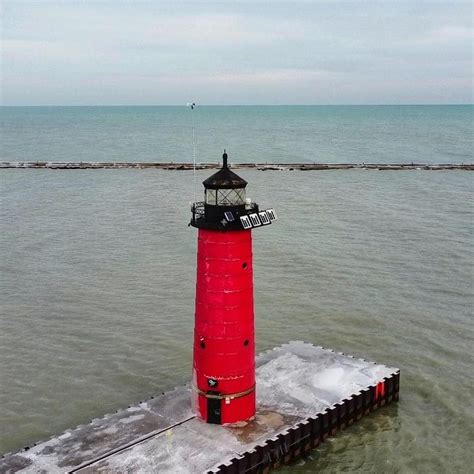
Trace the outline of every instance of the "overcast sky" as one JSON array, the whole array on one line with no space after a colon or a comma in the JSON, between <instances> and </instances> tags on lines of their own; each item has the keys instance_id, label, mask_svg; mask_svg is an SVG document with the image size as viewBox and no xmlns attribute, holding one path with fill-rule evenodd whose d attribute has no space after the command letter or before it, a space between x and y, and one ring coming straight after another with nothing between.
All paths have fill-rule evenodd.
<instances>
[{"instance_id":1,"label":"overcast sky","mask_svg":"<svg viewBox=\"0 0 474 474\"><path fill-rule=\"evenodd\" d=\"M397 1L359 1L268 2L245 1L237 2L87 1L0 0L2 105L183 104L191 100L204 104L333 104L472 103L472 72L473 38L471 2L411 0Z\"/></svg>"}]
</instances>

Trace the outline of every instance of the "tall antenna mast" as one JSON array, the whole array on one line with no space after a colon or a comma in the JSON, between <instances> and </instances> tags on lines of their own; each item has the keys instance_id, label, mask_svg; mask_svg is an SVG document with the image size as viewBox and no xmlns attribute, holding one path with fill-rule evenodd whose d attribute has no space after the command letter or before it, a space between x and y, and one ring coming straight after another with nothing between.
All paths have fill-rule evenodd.
<instances>
[{"instance_id":1,"label":"tall antenna mast","mask_svg":"<svg viewBox=\"0 0 474 474\"><path fill-rule=\"evenodd\" d=\"M193 202L196 202L196 156L195 135L195 130L194 115L193 111L196 106L195 102L191 102L193 103L187 103L187 106L191 109L192 131L193 154Z\"/></svg>"}]
</instances>

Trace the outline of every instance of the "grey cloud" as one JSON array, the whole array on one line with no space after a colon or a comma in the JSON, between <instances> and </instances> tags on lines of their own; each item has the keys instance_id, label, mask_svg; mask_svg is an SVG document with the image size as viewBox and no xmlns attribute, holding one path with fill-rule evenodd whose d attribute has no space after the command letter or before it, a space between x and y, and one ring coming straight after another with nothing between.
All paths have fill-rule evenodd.
<instances>
[{"instance_id":1,"label":"grey cloud","mask_svg":"<svg viewBox=\"0 0 474 474\"><path fill-rule=\"evenodd\" d=\"M2 100L4 104L156 104L185 103L190 96L202 98L201 103L327 103L470 102L472 98L472 6L465 2L358 2L224 3L58 2L23 1L3 3L2 46Z\"/></svg>"}]
</instances>

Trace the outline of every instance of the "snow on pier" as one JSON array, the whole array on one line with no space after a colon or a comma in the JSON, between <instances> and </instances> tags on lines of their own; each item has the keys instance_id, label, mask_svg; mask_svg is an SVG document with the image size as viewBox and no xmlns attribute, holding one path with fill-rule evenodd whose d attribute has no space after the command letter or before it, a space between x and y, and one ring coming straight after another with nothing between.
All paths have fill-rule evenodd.
<instances>
[{"instance_id":1,"label":"snow on pier","mask_svg":"<svg viewBox=\"0 0 474 474\"><path fill-rule=\"evenodd\" d=\"M191 410L189 386L185 386L83 425L14 454L7 455L0 460L0 473L75 472L154 472L171 473L224 472L228 473L256 472L290 462L305 455L328 437L374 410L398 399L399 385L399 370L300 342L291 342L259 355L257 359L257 415L253 421L232 426L207 424L197 419Z\"/></svg>"}]
</instances>

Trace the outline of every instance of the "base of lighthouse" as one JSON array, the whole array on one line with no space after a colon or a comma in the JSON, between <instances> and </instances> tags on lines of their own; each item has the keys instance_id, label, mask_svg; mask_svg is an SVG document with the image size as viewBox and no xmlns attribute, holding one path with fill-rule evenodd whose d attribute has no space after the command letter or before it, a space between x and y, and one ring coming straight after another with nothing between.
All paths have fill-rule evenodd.
<instances>
[{"instance_id":1,"label":"base of lighthouse","mask_svg":"<svg viewBox=\"0 0 474 474\"><path fill-rule=\"evenodd\" d=\"M400 374L399 370L301 342L292 342L258 355L257 360L257 412L254 420L233 425L220 425L204 423L195 416L190 406L191 387L187 385L98 419L16 453L0 458L0 472L77 472L81 473L106 472L213 473L264 472L306 456L326 439L365 416L397 400L399 395ZM372 424L383 423L385 427L396 418L396 410L384 413L383 420L373 413ZM371 444L378 431L371 430L357 439Z\"/></svg>"}]
</instances>

